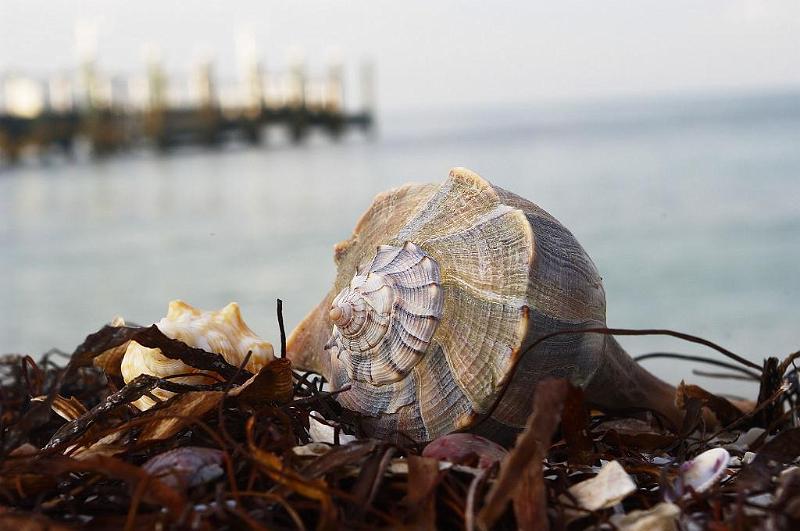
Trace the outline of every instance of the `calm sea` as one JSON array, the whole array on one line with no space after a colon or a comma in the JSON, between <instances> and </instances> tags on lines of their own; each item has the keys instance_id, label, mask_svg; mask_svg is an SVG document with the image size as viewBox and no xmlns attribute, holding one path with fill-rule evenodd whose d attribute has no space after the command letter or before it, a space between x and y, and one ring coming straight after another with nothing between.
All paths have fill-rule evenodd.
<instances>
[{"instance_id":1,"label":"calm sea","mask_svg":"<svg viewBox=\"0 0 800 531\"><path fill-rule=\"evenodd\" d=\"M54 346L69 351L116 314L145 325L163 317L170 299L180 298L203 308L216 308L237 300L250 327L274 343L279 343L274 300L283 298L287 327L291 327L325 294L334 275L330 247L347 236L375 193L407 181L442 181L451 166L467 166L495 183L535 201L571 229L595 261L605 280L610 326L670 328L706 337L756 361L767 355L784 355L800 347L800 92L766 95L658 99L534 107L397 113L381 116L379 132L372 141L355 134L335 143L319 137L298 148L272 136L265 148L233 146L218 151L186 150L164 156L141 151L96 162L88 160L35 162L0 170L0 352L40 353ZM668 380L692 379L715 389L750 395L754 388L738 383L711 381L691 375L694 365L673 361L651 361L647 365ZM621 338L631 352L665 351L715 354L670 338Z\"/></svg>"}]
</instances>

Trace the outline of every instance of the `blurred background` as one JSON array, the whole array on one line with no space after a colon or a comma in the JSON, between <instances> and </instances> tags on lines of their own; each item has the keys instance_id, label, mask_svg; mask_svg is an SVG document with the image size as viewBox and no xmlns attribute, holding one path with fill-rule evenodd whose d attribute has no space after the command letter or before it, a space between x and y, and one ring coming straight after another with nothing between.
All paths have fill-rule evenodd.
<instances>
[{"instance_id":1,"label":"blurred background","mask_svg":"<svg viewBox=\"0 0 800 531\"><path fill-rule=\"evenodd\" d=\"M670 328L702 336L756 361L800 349L800 3L790 0L534 2L374 1L232 2L3 0L0 4L0 352L41 353L54 346L68 351L117 314L143 325L159 320L175 297L209 310L237 300L250 327L277 345L276 298L282 298L289 329L328 291L334 276L331 245L347 236L376 193L408 181L442 181L451 166L465 166L542 206L574 232L604 276L610 326ZM755 386L692 376L693 364L657 359L645 364L674 384L684 377L718 391L751 396ZM660 350L717 355L668 337L625 338L620 341L634 354Z\"/></svg>"}]
</instances>

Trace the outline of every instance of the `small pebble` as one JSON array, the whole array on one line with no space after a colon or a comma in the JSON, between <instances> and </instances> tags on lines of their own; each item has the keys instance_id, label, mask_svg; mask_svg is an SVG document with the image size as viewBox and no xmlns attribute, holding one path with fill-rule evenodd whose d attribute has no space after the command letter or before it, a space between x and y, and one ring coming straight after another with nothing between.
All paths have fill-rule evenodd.
<instances>
[{"instance_id":1,"label":"small pebble","mask_svg":"<svg viewBox=\"0 0 800 531\"><path fill-rule=\"evenodd\" d=\"M488 468L505 457L508 452L501 446L481 436L465 433L453 433L437 438L426 446L422 454L423 456L451 462L455 464L474 466L481 468Z\"/></svg>"},{"instance_id":2,"label":"small pebble","mask_svg":"<svg viewBox=\"0 0 800 531\"><path fill-rule=\"evenodd\" d=\"M147 473L155 477L166 485L176 490L185 491L192 487L214 480L223 474L222 464L224 455L222 451L210 448L186 446L174 449L157 455L148 460L142 467Z\"/></svg>"}]
</instances>

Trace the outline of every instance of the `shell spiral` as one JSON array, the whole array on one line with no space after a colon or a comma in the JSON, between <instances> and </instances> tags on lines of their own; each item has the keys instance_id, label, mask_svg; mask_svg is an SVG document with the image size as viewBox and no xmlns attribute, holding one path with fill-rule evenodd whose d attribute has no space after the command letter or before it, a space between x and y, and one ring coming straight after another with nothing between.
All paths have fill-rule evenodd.
<instances>
[{"instance_id":1,"label":"shell spiral","mask_svg":"<svg viewBox=\"0 0 800 531\"><path fill-rule=\"evenodd\" d=\"M401 247L383 245L378 248L374 258L356 273L349 285L340 292L333 301L329 314L330 319L333 323L333 334L327 346L343 365L350 379L379 386L399 381L406 376L425 354L442 313L443 299L438 264L415 244L407 242Z\"/></svg>"}]
</instances>

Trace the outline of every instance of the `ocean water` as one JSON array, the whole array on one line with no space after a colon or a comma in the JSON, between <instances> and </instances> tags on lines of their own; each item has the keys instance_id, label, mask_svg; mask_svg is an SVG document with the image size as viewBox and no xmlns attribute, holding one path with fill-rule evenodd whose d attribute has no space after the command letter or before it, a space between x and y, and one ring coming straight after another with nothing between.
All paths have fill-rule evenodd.
<instances>
[{"instance_id":1,"label":"ocean water","mask_svg":"<svg viewBox=\"0 0 800 531\"><path fill-rule=\"evenodd\" d=\"M590 254L604 278L610 327L669 328L705 337L756 361L768 355L784 356L800 346L800 93L680 97L513 108L440 110L382 114L374 139L353 134L336 143L319 137L298 148L273 135L265 147L232 146L216 151L188 149L164 156L144 151L98 160L31 162L0 170L0 352L40 353L54 346L69 351L115 315L146 325L163 317L169 300L180 298L203 308L216 308L237 300L249 325L264 338L279 343L274 301L281 297L289 329L326 293L334 276L331 245L349 235L355 222L377 192L408 181L442 181L451 166L467 166L497 184L536 202L569 227ZM706 379L692 374L695 364L656 359L645 364L668 381L690 380L737 395L753 395L755 388L747 383ZM698 353L721 359L710 350L667 337L624 337L620 342L634 354L655 351Z\"/></svg>"}]
</instances>

